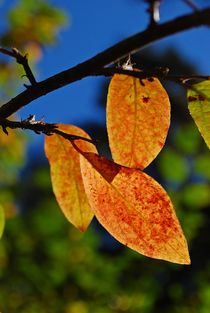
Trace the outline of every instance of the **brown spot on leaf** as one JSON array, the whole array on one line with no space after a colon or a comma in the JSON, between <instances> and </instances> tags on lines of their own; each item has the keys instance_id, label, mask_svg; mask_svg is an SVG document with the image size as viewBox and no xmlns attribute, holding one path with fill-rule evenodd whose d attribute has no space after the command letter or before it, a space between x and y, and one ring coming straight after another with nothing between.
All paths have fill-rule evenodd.
<instances>
[{"instance_id":1,"label":"brown spot on leaf","mask_svg":"<svg viewBox=\"0 0 210 313\"><path fill-rule=\"evenodd\" d=\"M189 102L196 101L197 99L197 98L193 96L189 96L188 99Z\"/></svg>"},{"instance_id":2,"label":"brown spot on leaf","mask_svg":"<svg viewBox=\"0 0 210 313\"><path fill-rule=\"evenodd\" d=\"M202 95L200 94L199 93L198 99L201 101L205 101L206 97L205 99L205 96Z\"/></svg>"},{"instance_id":3,"label":"brown spot on leaf","mask_svg":"<svg viewBox=\"0 0 210 313\"><path fill-rule=\"evenodd\" d=\"M148 103L150 98L148 97L143 96L142 99L144 103Z\"/></svg>"}]
</instances>

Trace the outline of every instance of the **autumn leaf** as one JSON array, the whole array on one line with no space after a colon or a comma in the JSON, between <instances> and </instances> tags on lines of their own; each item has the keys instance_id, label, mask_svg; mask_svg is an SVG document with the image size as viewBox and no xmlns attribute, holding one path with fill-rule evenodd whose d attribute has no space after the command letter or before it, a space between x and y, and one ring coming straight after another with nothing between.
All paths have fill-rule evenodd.
<instances>
[{"instance_id":1,"label":"autumn leaf","mask_svg":"<svg viewBox=\"0 0 210 313\"><path fill-rule=\"evenodd\" d=\"M208 80L192 85L192 86L188 91L187 95L188 101L188 106L190 113L192 116L198 128L208 147L209 149L210 147L210 80Z\"/></svg>"},{"instance_id":2,"label":"autumn leaf","mask_svg":"<svg viewBox=\"0 0 210 313\"><path fill-rule=\"evenodd\" d=\"M137 78L125 75L116 74L112 79L109 88L107 102L107 125L110 148L112 153L113 160L117 163L129 167L143 169L150 164L160 151L164 145L166 138L170 122L170 104L168 96L158 79L149 80L145 79L141 81Z\"/></svg>"},{"instance_id":3,"label":"autumn leaf","mask_svg":"<svg viewBox=\"0 0 210 313\"><path fill-rule=\"evenodd\" d=\"M171 202L165 190L152 178L138 169L127 168L119 165L93 153L84 153L80 158L81 168L85 190L92 208L98 220L107 230L110 234L123 244L144 255L154 258L161 259L176 263L185 264L189 264L190 262L187 245L185 238Z\"/></svg>"},{"instance_id":4,"label":"autumn leaf","mask_svg":"<svg viewBox=\"0 0 210 313\"><path fill-rule=\"evenodd\" d=\"M0 204L0 237L1 239L4 230L5 224L5 219L4 210L2 206Z\"/></svg>"},{"instance_id":5,"label":"autumn leaf","mask_svg":"<svg viewBox=\"0 0 210 313\"><path fill-rule=\"evenodd\" d=\"M80 169L79 154L72 145L71 142L56 134L50 136L46 136L45 141L45 152L50 164L52 185L58 203L67 219L76 227L82 231L85 231L93 217L93 213L88 203L84 188ZM90 138L83 130L75 126L70 125L58 124L58 129L68 134L70 134ZM96 147L92 144L83 140L76 140L78 147L83 151L92 152L96 152Z\"/></svg>"}]
</instances>

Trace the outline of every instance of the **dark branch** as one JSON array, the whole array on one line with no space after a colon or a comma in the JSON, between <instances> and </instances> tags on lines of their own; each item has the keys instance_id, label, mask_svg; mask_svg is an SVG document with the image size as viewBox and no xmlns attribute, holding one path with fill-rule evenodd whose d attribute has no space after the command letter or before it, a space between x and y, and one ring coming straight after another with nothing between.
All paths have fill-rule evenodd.
<instances>
[{"instance_id":1,"label":"dark branch","mask_svg":"<svg viewBox=\"0 0 210 313\"><path fill-rule=\"evenodd\" d=\"M12 50L8 50L4 48L0 48L0 52L11 57L15 58L17 63L21 64L23 66L26 76L30 82L32 86L36 84L36 80L29 66L28 62L27 53L26 55L22 55L19 51L18 49L14 48Z\"/></svg>"},{"instance_id":2,"label":"dark branch","mask_svg":"<svg viewBox=\"0 0 210 313\"><path fill-rule=\"evenodd\" d=\"M186 75L180 75L182 76L174 75L169 75L169 69L167 68L157 68L151 71L137 71L129 70L121 68L103 68L103 69L97 71L97 72L93 73L93 75L98 76L102 75L105 76L112 76L115 74L120 74L127 75L141 79L151 79L154 77L160 79L169 80L175 82L179 84L184 84L189 81L192 80L209 80L209 76L197 75L190 75L192 76Z\"/></svg>"},{"instance_id":3,"label":"dark branch","mask_svg":"<svg viewBox=\"0 0 210 313\"><path fill-rule=\"evenodd\" d=\"M0 116L6 118L34 100L46 94L73 82L92 75L104 67L119 60L127 55L145 47L149 44L166 37L191 28L203 25L210 25L210 8L181 17L174 20L148 29L131 37L122 41L92 58L74 67L59 73L43 81L38 83L15 97L5 104L0 109Z\"/></svg>"},{"instance_id":4,"label":"dark branch","mask_svg":"<svg viewBox=\"0 0 210 313\"><path fill-rule=\"evenodd\" d=\"M30 117L25 120L19 121L12 121L7 119L1 118L0 119L0 125L5 133L8 134L7 129L7 128L14 129L18 129L16 128L22 129L26 129L31 130L37 133L42 133L50 135L51 134L55 131L57 127L56 124L52 124L46 123L42 121L35 121L35 117L33 116L28 116Z\"/></svg>"},{"instance_id":5,"label":"dark branch","mask_svg":"<svg viewBox=\"0 0 210 313\"><path fill-rule=\"evenodd\" d=\"M92 144L96 144L96 142L90 139L80 136L68 134L58 129L58 125L50 123L46 123L43 121L37 121L36 122L34 114L30 116L26 120L18 121L12 121L4 118L0 118L0 125L5 133L8 134L7 128L14 129L20 129L31 130L38 134L42 133L46 135L48 135L57 134L70 141L81 140L83 140L92 143Z\"/></svg>"},{"instance_id":6,"label":"dark branch","mask_svg":"<svg viewBox=\"0 0 210 313\"><path fill-rule=\"evenodd\" d=\"M81 140L86 141L95 145L96 145L97 141L90 139L80 136L68 134L64 132L59 130L60 129L56 129L51 133L57 134L68 140L72 142L76 140Z\"/></svg>"}]
</instances>

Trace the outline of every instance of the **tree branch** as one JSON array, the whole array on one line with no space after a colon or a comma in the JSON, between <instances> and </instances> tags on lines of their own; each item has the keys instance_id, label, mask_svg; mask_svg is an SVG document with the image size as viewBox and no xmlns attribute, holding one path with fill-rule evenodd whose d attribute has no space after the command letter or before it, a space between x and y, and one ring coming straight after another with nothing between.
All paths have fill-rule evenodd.
<instances>
[{"instance_id":1,"label":"tree branch","mask_svg":"<svg viewBox=\"0 0 210 313\"><path fill-rule=\"evenodd\" d=\"M141 80L145 79L152 80L153 76L159 79L163 79L168 80L175 82L179 84L184 84L189 81L192 80L209 80L210 76L204 75L179 75L181 76L175 75L169 75L169 70L168 68L164 68L160 67L162 68L157 68L151 71L137 71L129 70L121 68L103 68L99 70L92 74L92 75L99 76L101 75L106 76L111 76L115 74L129 75L130 76L138 78Z\"/></svg>"},{"instance_id":2,"label":"tree branch","mask_svg":"<svg viewBox=\"0 0 210 313\"><path fill-rule=\"evenodd\" d=\"M32 101L46 94L73 82L94 74L96 72L106 66L117 61L130 53L133 53L158 40L185 30L204 25L210 26L210 8L204 10L180 17L171 21L155 26L128 38L100 53L94 57L78 65L48 78L32 86L9 101L0 108L0 117L6 118L28 104Z\"/></svg>"},{"instance_id":3,"label":"tree branch","mask_svg":"<svg viewBox=\"0 0 210 313\"><path fill-rule=\"evenodd\" d=\"M8 50L0 47L0 52L4 54L8 55L16 59L16 62L22 65L24 69L26 76L27 77L31 84L31 85L35 85L36 84L36 80L34 76L28 63L27 53L26 55L22 55L19 51L18 49L14 48L12 50ZM29 86L24 85L27 87Z\"/></svg>"},{"instance_id":4,"label":"tree branch","mask_svg":"<svg viewBox=\"0 0 210 313\"><path fill-rule=\"evenodd\" d=\"M36 122L34 115L29 116L26 120L18 121L12 121L4 118L0 118L0 125L5 133L5 134L9 135L8 134L7 128L14 129L22 129L31 130L38 134L42 133L46 135L48 135L57 134L70 141L81 140L83 140L91 143L95 145L96 141L80 136L68 134L58 129L58 125L57 124L47 123L41 120L42 121L37 121Z\"/></svg>"}]
</instances>

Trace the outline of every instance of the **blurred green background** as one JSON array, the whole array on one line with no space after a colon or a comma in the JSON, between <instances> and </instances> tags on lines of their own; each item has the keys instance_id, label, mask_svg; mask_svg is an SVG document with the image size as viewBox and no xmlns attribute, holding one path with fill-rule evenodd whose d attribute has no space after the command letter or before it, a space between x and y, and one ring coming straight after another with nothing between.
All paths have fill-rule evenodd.
<instances>
[{"instance_id":1,"label":"blurred green background","mask_svg":"<svg viewBox=\"0 0 210 313\"><path fill-rule=\"evenodd\" d=\"M172 102L172 124L166 145L154 163L146 171L166 188L174 203L189 244L192 266L182 266L144 257L118 243L94 220L86 233L82 234L71 226L64 217L54 199L49 174L48 164L43 156L35 157L28 150L28 144L32 139L30 134L19 131L9 131L9 137L0 132L0 204L5 212L6 220L5 230L0 241L0 313L118 313L122 312L139 313L210 313L210 185L210 154L188 113L186 108L185 91L180 87L171 83L165 83ZM58 31L67 24L68 18L67 14L45 1L27 1L21 0L10 8L5 16L8 26L1 34L0 46L15 46L23 51L29 52L32 66L35 70L46 46L56 43ZM184 60L175 49L168 49L159 54L149 49L142 53L136 54L134 58L137 67L170 66L174 69L174 74L196 74L196 67ZM4 56L0 56L0 89L1 103L16 92L19 87L17 78L23 74L21 68ZM108 155L106 130L103 125L91 123L82 125L93 137L100 140L99 150ZM108 80L104 79L96 95L99 104L104 109Z\"/></svg>"}]
</instances>

